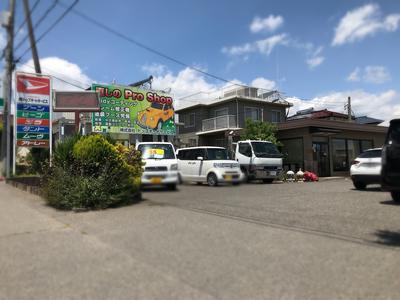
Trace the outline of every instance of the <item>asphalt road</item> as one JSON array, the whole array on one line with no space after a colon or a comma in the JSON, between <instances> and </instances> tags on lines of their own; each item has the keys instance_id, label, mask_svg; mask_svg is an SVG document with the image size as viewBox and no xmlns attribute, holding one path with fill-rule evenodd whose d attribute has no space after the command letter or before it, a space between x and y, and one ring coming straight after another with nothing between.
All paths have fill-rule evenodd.
<instances>
[{"instance_id":1,"label":"asphalt road","mask_svg":"<svg viewBox=\"0 0 400 300\"><path fill-rule=\"evenodd\" d=\"M45 206L39 198L0 183L0 299L313 299L398 299L400 287L400 206L393 203L388 194L373 188L362 192L353 190L349 180L333 180L316 183L252 184L211 188L206 186L184 185L175 192L153 189L143 193L145 200L139 204L115 209L82 213L61 212Z\"/></svg>"},{"instance_id":2,"label":"asphalt road","mask_svg":"<svg viewBox=\"0 0 400 300\"><path fill-rule=\"evenodd\" d=\"M358 242L374 243L379 245L400 246L400 206L393 202L389 193L381 191L379 185L372 185L363 191L355 190L349 179L339 178L316 183L283 183L263 184L257 181L239 186L223 186L211 188L206 185L181 185L179 191L174 193L165 193L163 189L148 189L143 196L155 205L171 205L184 209L226 217L267 226L272 226L335 238Z\"/></svg>"}]
</instances>

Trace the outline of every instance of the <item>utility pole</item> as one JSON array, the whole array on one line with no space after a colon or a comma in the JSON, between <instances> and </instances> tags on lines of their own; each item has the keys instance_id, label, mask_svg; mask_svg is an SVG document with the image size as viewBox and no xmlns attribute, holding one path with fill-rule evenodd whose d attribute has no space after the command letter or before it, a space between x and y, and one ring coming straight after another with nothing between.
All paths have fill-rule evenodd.
<instances>
[{"instance_id":1,"label":"utility pole","mask_svg":"<svg viewBox=\"0 0 400 300\"><path fill-rule=\"evenodd\" d=\"M41 74L41 70L37 51L33 28L32 25L30 10L28 2L28 0L23 0L25 16L27 23L29 36L32 54L33 62L34 60L35 71L36 73Z\"/></svg>"},{"instance_id":2,"label":"utility pole","mask_svg":"<svg viewBox=\"0 0 400 300\"><path fill-rule=\"evenodd\" d=\"M348 100L347 106L348 112L348 121L351 122L352 120L352 115L351 111L352 113L351 106L351 98L349 95Z\"/></svg>"},{"instance_id":3,"label":"utility pole","mask_svg":"<svg viewBox=\"0 0 400 300\"><path fill-rule=\"evenodd\" d=\"M9 0L9 18L6 27L8 36L7 43L5 51L5 60L6 58L4 81L3 80L4 109L3 118L4 116L3 125L3 130L1 148L1 156L2 170L5 174L7 179L10 175L10 163L11 159L10 146L11 146L10 139L10 112L12 89L11 90L12 78L12 72L14 68L13 50L14 38L14 26L15 4L15 0Z\"/></svg>"}]
</instances>

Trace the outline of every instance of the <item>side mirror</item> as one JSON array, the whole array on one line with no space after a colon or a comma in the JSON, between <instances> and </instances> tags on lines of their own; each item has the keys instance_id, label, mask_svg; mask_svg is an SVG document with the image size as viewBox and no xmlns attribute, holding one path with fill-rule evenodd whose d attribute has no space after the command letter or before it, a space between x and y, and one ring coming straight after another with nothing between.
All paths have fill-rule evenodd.
<instances>
[{"instance_id":1,"label":"side mirror","mask_svg":"<svg viewBox=\"0 0 400 300\"><path fill-rule=\"evenodd\" d=\"M200 156L196 158L198 159L196 160L201 160L201 162L204 158L201 156Z\"/></svg>"}]
</instances>

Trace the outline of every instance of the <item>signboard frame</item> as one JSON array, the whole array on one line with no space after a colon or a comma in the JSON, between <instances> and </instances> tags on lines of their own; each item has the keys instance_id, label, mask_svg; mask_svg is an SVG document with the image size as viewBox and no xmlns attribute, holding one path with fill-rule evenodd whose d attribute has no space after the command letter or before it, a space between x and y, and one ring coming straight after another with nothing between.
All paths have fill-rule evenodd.
<instances>
[{"instance_id":1,"label":"signboard frame","mask_svg":"<svg viewBox=\"0 0 400 300\"><path fill-rule=\"evenodd\" d=\"M101 111L92 113L92 128L93 132L102 133L111 133L144 135L168 135L172 136L176 135L174 100L171 96L161 91L142 89L137 87L107 84L96 84L92 84L92 89L99 93Z\"/></svg>"},{"instance_id":2,"label":"signboard frame","mask_svg":"<svg viewBox=\"0 0 400 300\"><path fill-rule=\"evenodd\" d=\"M45 119L29 118L25 118L25 122L28 119L31 124L25 126L29 127L40 126L35 124L35 119L36 121L40 120L40 123L45 123L44 127L48 127L48 132L44 132L49 135L47 140L36 140L36 142L42 142L40 143L46 146L39 146L42 148L49 148L50 160L51 165L52 149L52 117L52 105L53 99L52 94L53 86L52 77L49 75L45 75L36 73L32 73L16 71L14 75L14 80L13 80L16 84L14 92L14 119L13 142L13 174L17 173L16 172L16 155L17 147L20 147L22 145L18 145L19 141L17 138L18 135L17 128L20 124L18 124L18 110L17 108L19 103L17 97L19 96L18 85L18 76L25 76L33 78L47 78L49 82L49 95L48 93L49 100L47 105L43 104L25 104L27 105L39 107L40 106L48 106L48 111L46 112L48 115L48 122L42 122L47 120ZM26 140L28 141L35 142L34 140ZM34 147L33 145L28 147Z\"/></svg>"},{"instance_id":3,"label":"signboard frame","mask_svg":"<svg viewBox=\"0 0 400 300\"><path fill-rule=\"evenodd\" d=\"M99 95L100 94L95 91L91 90L85 91L58 91L54 90L53 93L53 111L56 112L77 112L75 111L84 112L93 112L100 111L101 107L100 106L100 99ZM70 107L60 106L58 105L57 96L60 95L60 96L67 95L77 95L84 96L85 94L95 96L97 103L97 105L93 106L80 106Z\"/></svg>"}]
</instances>

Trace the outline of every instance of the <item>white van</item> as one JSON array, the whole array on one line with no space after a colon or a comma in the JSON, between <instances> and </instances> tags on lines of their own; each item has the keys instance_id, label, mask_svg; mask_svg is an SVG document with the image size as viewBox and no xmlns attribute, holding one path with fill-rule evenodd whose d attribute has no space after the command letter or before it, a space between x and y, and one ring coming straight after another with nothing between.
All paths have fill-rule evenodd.
<instances>
[{"instance_id":1,"label":"white van","mask_svg":"<svg viewBox=\"0 0 400 300\"><path fill-rule=\"evenodd\" d=\"M235 159L239 162L242 172L244 173L247 180L256 179L260 179L265 183L271 183L274 179L278 179L280 174L282 171L282 155L274 144L268 141L254 140L245 140L237 142L235 152Z\"/></svg>"},{"instance_id":2,"label":"white van","mask_svg":"<svg viewBox=\"0 0 400 300\"><path fill-rule=\"evenodd\" d=\"M230 158L227 149L220 147L194 147L190 148L177 149L178 167L182 180L186 181L202 183L205 182L214 187L220 183L227 183L238 184L243 180L244 176L240 169L239 163Z\"/></svg>"},{"instance_id":3,"label":"white van","mask_svg":"<svg viewBox=\"0 0 400 300\"><path fill-rule=\"evenodd\" d=\"M142 152L142 159L145 164L141 180L142 185L164 185L172 190L176 189L176 186L179 180L178 177L178 163L176 158L174 146L170 143L166 142L141 142L136 145L136 149Z\"/></svg>"}]
</instances>

